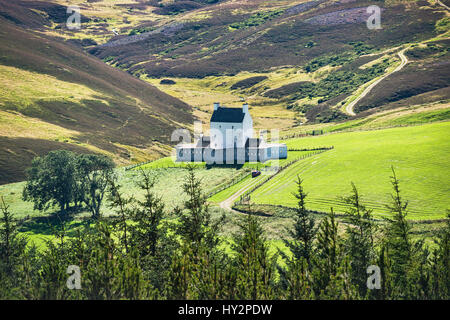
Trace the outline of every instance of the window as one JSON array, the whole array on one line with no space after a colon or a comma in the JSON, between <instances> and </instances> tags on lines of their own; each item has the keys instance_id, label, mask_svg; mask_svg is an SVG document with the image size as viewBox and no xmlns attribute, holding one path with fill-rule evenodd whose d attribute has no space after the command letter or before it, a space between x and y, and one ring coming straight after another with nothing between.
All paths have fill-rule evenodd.
<instances>
[{"instance_id":1,"label":"window","mask_svg":"<svg viewBox=\"0 0 450 320\"><path fill-rule=\"evenodd\" d=\"M269 148L268 147L267 152L268 157L271 157L271 148Z\"/></svg>"},{"instance_id":2,"label":"window","mask_svg":"<svg viewBox=\"0 0 450 320\"><path fill-rule=\"evenodd\" d=\"M182 148L179 152L179 157L183 157L183 150Z\"/></svg>"}]
</instances>

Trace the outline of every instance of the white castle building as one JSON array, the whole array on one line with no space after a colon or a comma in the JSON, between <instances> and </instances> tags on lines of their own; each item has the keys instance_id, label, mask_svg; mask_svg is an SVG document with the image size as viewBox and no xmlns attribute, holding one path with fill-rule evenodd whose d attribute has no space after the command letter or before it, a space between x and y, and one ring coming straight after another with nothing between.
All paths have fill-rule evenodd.
<instances>
[{"instance_id":1,"label":"white castle building","mask_svg":"<svg viewBox=\"0 0 450 320\"><path fill-rule=\"evenodd\" d=\"M253 138L253 121L249 111L248 104L245 103L242 108L229 108L222 106L218 103L214 103L214 110L210 122L210 136L199 135L192 144L180 144L176 146L176 157L177 161L190 162L205 162L209 164L242 164L246 162L263 162L273 159L280 159L287 158L287 146L284 144L266 143L262 137L258 138Z\"/></svg>"}]
</instances>

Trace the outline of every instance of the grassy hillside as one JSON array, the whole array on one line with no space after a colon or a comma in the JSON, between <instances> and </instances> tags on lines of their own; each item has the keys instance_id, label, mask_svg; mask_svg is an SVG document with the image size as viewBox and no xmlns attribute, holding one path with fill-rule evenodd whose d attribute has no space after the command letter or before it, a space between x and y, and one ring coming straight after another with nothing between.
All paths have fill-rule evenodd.
<instances>
[{"instance_id":1,"label":"grassy hillside","mask_svg":"<svg viewBox=\"0 0 450 320\"><path fill-rule=\"evenodd\" d=\"M180 126L189 126L192 122L191 107L185 103L162 92L152 86L85 53L76 47L40 33L33 26L41 20L35 21L32 10L16 11L14 7L10 8L2 2L2 10L10 9L11 15L15 14L17 22L0 15L2 30L0 35L0 132L2 147L1 152L0 183L23 180L24 176L23 172L34 156L44 154L50 150L64 148L84 152L98 152L107 154L114 158L117 163L127 163L146 160L168 154L167 146L170 142L170 133ZM12 162L6 159L16 159Z\"/></svg>"},{"instance_id":2,"label":"grassy hillside","mask_svg":"<svg viewBox=\"0 0 450 320\"><path fill-rule=\"evenodd\" d=\"M37 30L41 34L53 36L95 55L111 66L124 70L156 86L161 90L194 106L193 115L206 123L210 118L212 102L219 101L230 106L240 105L245 98L250 104L256 128L293 128L301 123L324 123L347 120L349 116L342 110L364 86L396 67L400 62L397 52L405 46L410 63L401 71L388 77L357 104L354 111L366 115L380 110L434 102L448 98L448 75L445 68L448 57L448 12L435 1L334 1L329 0L311 1L248 1L244 3L226 0L218 1L165 2L128 0L87 2L74 0L53 0L48 2L30 1L15 3L1 2L4 20ZM123 154L122 162L133 159L142 161L150 150L134 137L129 140L107 145L111 154ZM83 17L81 31L68 30L65 24L65 5L79 4ZM374 4L382 7L383 30L367 30L365 8ZM178 112L180 107L168 110L169 117L153 118L153 122L164 120L186 123L186 115ZM130 129L143 132L153 129L151 133L162 144L167 137L158 138L166 123ZM119 88L139 95L147 90L135 90L137 79L129 83L120 82ZM108 115L104 105L112 104L104 96L94 105ZM125 115L119 115L121 123L130 126ZM107 123L102 130L121 128ZM172 85L160 83L162 78L174 81ZM128 102L141 108L139 96L136 101ZM116 129L107 133L117 139ZM165 153L159 144L157 154ZM89 93L86 100L96 100ZM88 143L98 139L91 136ZM158 109L158 114L166 112Z\"/></svg>"},{"instance_id":3,"label":"grassy hillside","mask_svg":"<svg viewBox=\"0 0 450 320\"><path fill-rule=\"evenodd\" d=\"M289 206L296 206L296 200L291 194L295 189L295 181L297 173L305 181L304 186L308 193L308 208L321 211L328 211L332 206L339 212L343 211L342 202L337 198L349 193L351 189L350 183L354 182L359 189L367 204L377 215L387 215L387 210L383 205L389 202L390 185L389 178L391 174L390 165L394 166L401 183L401 188L404 199L408 199L410 210L409 219L433 219L445 217L445 210L450 208L448 197L450 181L447 173L450 169L448 159L450 145L447 138L450 133L450 122L444 122L420 126L358 132L341 133L286 141L289 147L294 148L333 145L334 149L296 163L281 173L274 179L263 185L252 194L252 201L263 204L273 204Z\"/></svg>"},{"instance_id":4,"label":"grassy hillside","mask_svg":"<svg viewBox=\"0 0 450 320\"><path fill-rule=\"evenodd\" d=\"M364 130L445 121L449 119L448 36L448 12L434 1L244 1L193 1L187 8L179 2L162 4L131 0L86 2L74 0L0 2L0 83L0 183L22 180L24 170L34 156L44 154L50 150L64 148L82 152L108 153L119 165L162 158L143 167L149 169L174 165L171 159L162 157L170 154L170 134L174 128L191 126L194 118L202 120L207 130L213 102L217 101L233 107L248 101L256 129L281 129L283 136L319 130L330 132ZM291 192L296 171L322 177L312 192L313 205L326 211L336 196L346 192L352 179L366 188L377 184L373 196L367 189L368 199L380 214L385 212L380 203L387 198L390 164L399 164L399 176L405 173L414 211L417 217L440 216L447 205L430 196L435 190L412 176L413 163L426 163L428 154L437 160L419 170L435 179L436 172L448 169L442 155L449 149L443 138L448 130L444 123L429 126L434 135L415 137L423 127L337 134L289 141L291 147L336 146L335 150L298 162L255 193L257 201L292 205ZM345 114L343 108L370 83L394 69L401 63L398 53L403 50L409 60L404 69L387 77L357 104L355 118ZM383 8L383 30L367 30L363 9L373 3ZM80 4L83 17L82 30L72 32L65 27L65 5ZM333 173L315 173L319 163ZM313 198L323 197L327 203L321 204ZM436 181L440 187L443 183L443 175ZM225 199L229 190L215 199ZM428 199L424 205L418 205L419 199Z\"/></svg>"}]
</instances>

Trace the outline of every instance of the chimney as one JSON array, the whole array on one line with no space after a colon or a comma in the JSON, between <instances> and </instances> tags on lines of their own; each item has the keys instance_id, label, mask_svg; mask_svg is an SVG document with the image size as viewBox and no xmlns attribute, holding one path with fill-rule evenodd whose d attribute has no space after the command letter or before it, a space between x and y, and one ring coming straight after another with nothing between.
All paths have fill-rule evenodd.
<instances>
[{"instance_id":1,"label":"chimney","mask_svg":"<svg viewBox=\"0 0 450 320\"><path fill-rule=\"evenodd\" d=\"M243 106L243 113L248 113L249 112L248 108L248 104L246 103L244 103Z\"/></svg>"},{"instance_id":2,"label":"chimney","mask_svg":"<svg viewBox=\"0 0 450 320\"><path fill-rule=\"evenodd\" d=\"M214 111L218 109L220 107L220 103L219 102L215 102L214 105Z\"/></svg>"}]
</instances>

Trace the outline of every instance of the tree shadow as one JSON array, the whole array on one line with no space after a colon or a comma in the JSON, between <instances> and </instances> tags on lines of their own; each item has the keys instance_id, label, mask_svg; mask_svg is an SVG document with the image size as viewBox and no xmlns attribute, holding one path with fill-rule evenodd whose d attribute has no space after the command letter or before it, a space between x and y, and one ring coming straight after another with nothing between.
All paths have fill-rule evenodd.
<instances>
[{"instance_id":1,"label":"tree shadow","mask_svg":"<svg viewBox=\"0 0 450 320\"><path fill-rule=\"evenodd\" d=\"M92 222L92 217L75 220L76 214L84 210L81 208L73 208L66 212L61 211L57 211L46 216L32 217L28 216L20 221L18 227L18 231L50 236L62 231L64 228L65 236L76 236L76 232L80 227L87 226Z\"/></svg>"},{"instance_id":2,"label":"tree shadow","mask_svg":"<svg viewBox=\"0 0 450 320\"><path fill-rule=\"evenodd\" d=\"M206 164L206 168L207 170L215 168L229 168L238 170L243 168L244 164Z\"/></svg>"}]
</instances>

